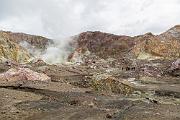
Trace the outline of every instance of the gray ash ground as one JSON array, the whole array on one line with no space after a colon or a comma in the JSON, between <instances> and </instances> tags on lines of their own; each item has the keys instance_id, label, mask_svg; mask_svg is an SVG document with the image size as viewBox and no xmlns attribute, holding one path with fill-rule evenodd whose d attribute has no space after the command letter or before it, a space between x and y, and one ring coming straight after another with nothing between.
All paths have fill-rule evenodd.
<instances>
[{"instance_id":1,"label":"gray ash ground","mask_svg":"<svg viewBox=\"0 0 180 120\"><path fill-rule=\"evenodd\" d=\"M159 61L160 65L153 67L145 67L146 63L142 63L141 66L133 68L133 66L125 67L124 70L115 66L112 66L108 63L110 67L106 67L107 63L105 64L101 63L101 65L97 63L86 65L58 65L36 64L32 64L28 66L30 69L47 74L52 80L48 82L32 81L24 81L22 80L11 82L0 83L0 119L3 120L111 120L180 120L180 76L174 76L166 71L170 62L163 63L162 61ZM9 66L1 63L1 72L7 71ZM150 66L157 65L158 61L156 61L147 64ZM148 68L143 72L143 67ZM151 73L151 75L147 75L147 73Z\"/></svg>"}]
</instances>

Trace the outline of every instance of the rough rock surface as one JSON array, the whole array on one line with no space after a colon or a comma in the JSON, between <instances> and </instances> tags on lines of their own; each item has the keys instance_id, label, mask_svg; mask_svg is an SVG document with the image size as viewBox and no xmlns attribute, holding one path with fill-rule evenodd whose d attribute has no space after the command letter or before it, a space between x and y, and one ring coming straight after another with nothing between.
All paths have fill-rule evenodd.
<instances>
[{"instance_id":1,"label":"rough rock surface","mask_svg":"<svg viewBox=\"0 0 180 120\"><path fill-rule=\"evenodd\" d=\"M6 59L13 60L19 62L27 62L27 61L30 57L29 53L24 49L16 43L10 40L9 39L7 35L3 33L0 33L0 58L1 62L4 62L2 61Z\"/></svg>"},{"instance_id":2,"label":"rough rock surface","mask_svg":"<svg viewBox=\"0 0 180 120\"><path fill-rule=\"evenodd\" d=\"M148 60L155 59L170 59L179 58L180 56L180 42L179 38L180 32L180 26L176 26L165 32L159 35L154 35L151 33L146 33L148 34L133 37L127 36L120 36L106 33L98 32L87 32L81 33L78 37L74 38L76 39L76 48L75 52L70 55L69 59L77 58L79 52L79 55L88 55L85 53L91 54L95 54L95 55L105 59L110 58L114 58L118 59L124 57L132 58L137 59L150 59ZM78 57L82 59L82 56Z\"/></svg>"},{"instance_id":3,"label":"rough rock surface","mask_svg":"<svg viewBox=\"0 0 180 120\"><path fill-rule=\"evenodd\" d=\"M16 33L10 32L0 31L0 34L2 34L6 35L9 40L16 43L21 43L19 42L25 41L32 45L33 46L37 47L38 48L44 49L50 44L54 42L50 39L40 36L31 35L22 33Z\"/></svg>"},{"instance_id":4,"label":"rough rock surface","mask_svg":"<svg viewBox=\"0 0 180 120\"><path fill-rule=\"evenodd\" d=\"M168 71L171 75L176 76L180 76L180 59L175 60L177 61L172 62L171 67L170 65L170 69L168 69Z\"/></svg>"},{"instance_id":5,"label":"rough rock surface","mask_svg":"<svg viewBox=\"0 0 180 120\"><path fill-rule=\"evenodd\" d=\"M51 78L46 75L42 73L38 73L33 71L28 68L12 68L7 71L8 72L2 73L0 75L0 80L3 81L7 81L9 82L21 80L25 80L36 81L36 80L41 81L49 81Z\"/></svg>"},{"instance_id":6,"label":"rough rock surface","mask_svg":"<svg viewBox=\"0 0 180 120\"><path fill-rule=\"evenodd\" d=\"M48 45L53 44L53 41L50 39L44 37L32 35L21 33L14 33L10 32L0 31L0 58L1 62L3 62L7 60L13 60L20 63L22 62L26 62L30 59L31 55L26 48L24 48L19 44L26 42L33 46L34 47L39 50L45 50Z\"/></svg>"},{"instance_id":7,"label":"rough rock surface","mask_svg":"<svg viewBox=\"0 0 180 120\"><path fill-rule=\"evenodd\" d=\"M115 58L119 58L123 56L129 51L131 50L131 49L134 45L135 44L132 38L127 36L119 36L111 34L99 32L83 32L85 33L81 33L77 38L76 37L77 47L75 52L82 54L86 53L88 51L91 53L93 53L98 56L106 59L111 57Z\"/></svg>"}]
</instances>

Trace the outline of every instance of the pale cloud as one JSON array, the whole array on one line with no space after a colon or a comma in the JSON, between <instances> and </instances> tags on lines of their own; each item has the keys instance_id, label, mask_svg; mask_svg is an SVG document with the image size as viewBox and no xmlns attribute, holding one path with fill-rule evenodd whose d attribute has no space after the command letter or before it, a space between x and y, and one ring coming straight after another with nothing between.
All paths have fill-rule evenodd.
<instances>
[{"instance_id":1,"label":"pale cloud","mask_svg":"<svg viewBox=\"0 0 180 120\"><path fill-rule=\"evenodd\" d=\"M0 0L0 29L3 29L12 31L23 32L42 35L54 38L63 37L74 35L84 31L101 31L113 33L118 34L135 35L145 33L150 31L156 34L160 33L177 24L179 24L180 16L180 4L179 0Z\"/></svg>"}]
</instances>

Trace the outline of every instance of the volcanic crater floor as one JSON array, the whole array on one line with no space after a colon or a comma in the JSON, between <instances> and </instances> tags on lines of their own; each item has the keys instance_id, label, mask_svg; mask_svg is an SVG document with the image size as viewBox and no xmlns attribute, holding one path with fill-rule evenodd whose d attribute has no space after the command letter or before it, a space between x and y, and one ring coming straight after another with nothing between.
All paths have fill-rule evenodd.
<instances>
[{"instance_id":1,"label":"volcanic crater floor","mask_svg":"<svg viewBox=\"0 0 180 120\"><path fill-rule=\"evenodd\" d=\"M180 78L176 77L149 78L142 78L135 81L137 84L128 83L127 81L122 83L121 85L126 85L130 86L135 90L131 93L124 94L113 92L114 86L111 92L109 88L98 91L92 87L92 80L88 78L92 76L91 69L87 69L84 67L69 67L65 66L61 67L55 66L49 66L47 70L41 67L33 68L35 70L39 72L47 72L45 73L53 79L49 82L31 81L19 81L3 83L0 83L0 120L180 120Z\"/></svg>"}]
</instances>

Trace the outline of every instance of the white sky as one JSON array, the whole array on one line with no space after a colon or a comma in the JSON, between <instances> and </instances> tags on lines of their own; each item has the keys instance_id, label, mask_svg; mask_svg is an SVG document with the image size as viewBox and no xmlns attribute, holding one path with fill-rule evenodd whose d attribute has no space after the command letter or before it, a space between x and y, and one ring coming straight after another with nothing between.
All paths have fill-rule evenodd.
<instances>
[{"instance_id":1,"label":"white sky","mask_svg":"<svg viewBox=\"0 0 180 120\"><path fill-rule=\"evenodd\" d=\"M112 33L117 34L136 35L141 34L148 32L152 32L156 34L163 32L177 24L180 24L180 0L0 0L0 29L18 32L22 32L50 37L52 38L65 37L77 34L84 31L100 31Z\"/></svg>"}]
</instances>

